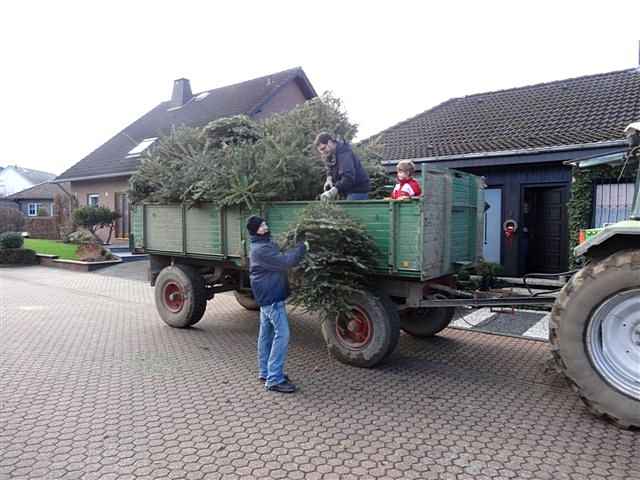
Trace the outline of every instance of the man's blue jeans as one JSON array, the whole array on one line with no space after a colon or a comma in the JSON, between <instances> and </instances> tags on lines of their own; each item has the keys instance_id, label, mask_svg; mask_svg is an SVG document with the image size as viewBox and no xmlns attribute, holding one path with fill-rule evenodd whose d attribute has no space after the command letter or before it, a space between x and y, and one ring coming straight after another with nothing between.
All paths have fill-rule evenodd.
<instances>
[{"instance_id":1,"label":"man's blue jeans","mask_svg":"<svg viewBox=\"0 0 640 480\"><path fill-rule=\"evenodd\" d=\"M265 386L268 387L284 382L284 364L287 356L289 337L290 337L288 319L284 300L270 305L260 307L260 327L258 339L258 358L259 374L261 378L266 378Z\"/></svg>"},{"instance_id":2,"label":"man's blue jeans","mask_svg":"<svg viewBox=\"0 0 640 480\"><path fill-rule=\"evenodd\" d=\"M368 200L368 193L351 193L347 195L347 200Z\"/></svg>"}]
</instances>

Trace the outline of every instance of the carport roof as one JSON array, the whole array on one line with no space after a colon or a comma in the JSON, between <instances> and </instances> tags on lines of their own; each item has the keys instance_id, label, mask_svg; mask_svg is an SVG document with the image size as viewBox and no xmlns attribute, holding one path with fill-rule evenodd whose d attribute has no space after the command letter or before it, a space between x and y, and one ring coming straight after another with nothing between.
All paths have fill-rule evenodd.
<instances>
[{"instance_id":1,"label":"carport roof","mask_svg":"<svg viewBox=\"0 0 640 480\"><path fill-rule=\"evenodd\" d=\"M371 138L380 136L384 147L384 160L415 159L431 159L471 154L538 151L570 146L583 145L597 146L624 139L624 127L640 118L640 68L629 69L473 95L451 99L435 107L385 130Z\"/></svg>"}]
</instances>

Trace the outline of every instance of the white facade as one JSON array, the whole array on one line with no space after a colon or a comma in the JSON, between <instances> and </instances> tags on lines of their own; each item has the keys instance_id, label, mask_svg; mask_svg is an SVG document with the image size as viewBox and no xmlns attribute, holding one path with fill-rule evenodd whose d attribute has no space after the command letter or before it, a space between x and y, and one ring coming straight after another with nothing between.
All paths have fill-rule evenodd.
<instances>
[{"instance_id":1,"label":"white facade","mask_svg":"<svg viewBox=\"0 0 640 480\"><path fill-rule=\"evenodd\" d=\"M0 197L5 197L29 188L35 185L20 173L12 166L9 166L0 171Z\"/></svg>"}]
</instances>

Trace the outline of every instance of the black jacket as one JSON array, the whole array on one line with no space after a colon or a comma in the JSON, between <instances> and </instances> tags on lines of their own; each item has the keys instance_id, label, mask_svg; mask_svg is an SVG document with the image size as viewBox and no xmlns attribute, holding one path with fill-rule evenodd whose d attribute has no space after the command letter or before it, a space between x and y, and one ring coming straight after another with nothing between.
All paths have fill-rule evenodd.
<instances>
[{"instance_id":1,"label":"black jacket","mask_svg":"<svg viewBox=\"0 0 640 480\"><path fill-rule=\"evenodd\" d=\"M300 262L305 252L305 247L302 243L288 251L282 253L276 243L272 241L269 236L251 235L250 266L250 281L253 294L256 301L260 306L270 305L277 302L284 301L290 294L288 282L287 270Z\"/></svg>"},{"instance_id":2,"label":"black jacket","mask_svg":"<svg viewBox=\"0 0 640 480\"><path fill-rule=\"evenodd\" d=\"M370 190L370 179L359 158L352 150L350 145L339 141L332 160L327 161L327 167L328 173L332 178L334 185L342 195L347 195L351 193L368 193Z\"/></svg>"}]
</instances>

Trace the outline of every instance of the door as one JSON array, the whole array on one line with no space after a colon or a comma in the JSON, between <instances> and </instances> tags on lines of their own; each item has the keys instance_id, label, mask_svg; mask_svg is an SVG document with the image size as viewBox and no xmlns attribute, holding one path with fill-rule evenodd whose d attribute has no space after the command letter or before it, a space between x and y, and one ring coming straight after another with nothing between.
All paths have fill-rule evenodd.
<instances>
[{"instance_id":1,"label":"door","mask_svg":"<svg viewBox=\"0 0 640 480\"><path fill-rule=\"evenodd\" d=\"M483 256L487 262L497 263L501 263L501 241L502 219L502 208L501 204L502 196L502 188L490 188L484 190L485 198L485 202L490 206L485 212L485 222L484 233Z\"/></svg>"},{"instance_id":2,"label":"door","mask_svg":"<svg viewBox=\"0 0 640 480\"><path fill-rule=\"evenodd\" d=\"M568 260L568 237L566 205L568 196L566 187L528 188L525 194L525 230L528 234L527 247L524 251L527 262L527 272L552 273L559 273L567 270Z\"/></svg>"},{"instance_id":3,"label":"door","mask_svg":"<svg viewBox=\"0 0 640 480\"><path fill-rule=\"evenodd\" d=\"M117 192L115 195L115 211L121 215L119 219L116 220L115 234L117 238L128 238L130 229L130 216L128 198L126 193Z\"/></svg>"}]
</instances>

